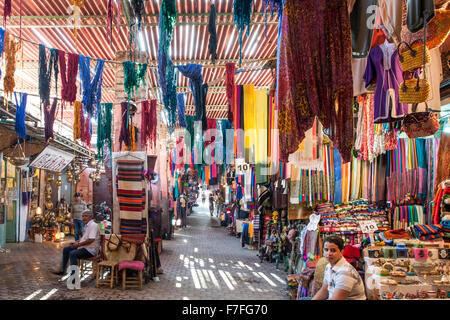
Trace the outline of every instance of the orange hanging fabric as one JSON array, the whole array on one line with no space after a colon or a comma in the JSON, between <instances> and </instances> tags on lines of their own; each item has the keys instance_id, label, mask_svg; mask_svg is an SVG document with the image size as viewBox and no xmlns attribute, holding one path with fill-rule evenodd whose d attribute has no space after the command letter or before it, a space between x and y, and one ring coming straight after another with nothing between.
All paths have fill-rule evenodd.
<instances>
[{"instance_id":1,"label":"orange hanging fabric","mask_svg":"<svg viewBox=\"0 0 450 320\"><path fill-rule=\"evenodd\" d=\"M73 133L74 141L81 138L81 120L80 122L81 116L81 109L82 105L80 101L75 101L74 104L74 116Z\"/></svg>"}]
</instances>

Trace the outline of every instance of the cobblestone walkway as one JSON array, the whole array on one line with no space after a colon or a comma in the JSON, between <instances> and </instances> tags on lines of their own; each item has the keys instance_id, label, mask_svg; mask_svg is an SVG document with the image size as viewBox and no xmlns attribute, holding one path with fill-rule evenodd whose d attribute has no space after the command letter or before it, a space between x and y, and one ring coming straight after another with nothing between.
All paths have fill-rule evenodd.
<instances>
[{"instance_id":1,"label":"cobblestone walkway","mask_svg":"<svg viewBox=\"0 0 450 320\"><path fill-rule=\"evenodd\" d=\"M123 291L119 288L95 288L95 279L91 276L81 282L81 290L68 290L65 281L49 272L50 268L54 267L60 262L62 249L68 243L33 243L29 242L6 245L10 253L0 253L0 299L17 300L37 300L112 299L155 299L200 300L204 299L219 300L225 299L236 300L288 300L285 289L284 272L275 269L275 265L265 261L261 264L256 251L241 247L240 239L230 236L223 227L218 227L217 218L210 218L206 207L200 206L188 218L188 228L184 230L177 230L173 240L164 240L161 262L164 273L159 276L159 281L151 281L140 290L132 289Z\"/></svg>"}]
</instances>

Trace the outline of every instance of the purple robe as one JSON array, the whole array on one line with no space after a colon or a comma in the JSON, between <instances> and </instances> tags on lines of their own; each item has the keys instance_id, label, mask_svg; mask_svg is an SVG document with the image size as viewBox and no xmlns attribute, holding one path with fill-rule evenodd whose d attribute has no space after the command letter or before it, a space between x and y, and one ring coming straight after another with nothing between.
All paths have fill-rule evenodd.
<instances>
[{"instance_id":1,"label":"purple robe","mask_svg":"<svg viewBox=\"0 0 450 320\"><path fill-rule=\"evenodd\" d=\"M404 115L408 114L408 104L399 103L399 88L403 80L403 71L399 60L399 56L395 44L388 44L385 42L379 46L372 48L369 55L364 77L367 88L372 80L376 77L376 88L374 100L374 123L381 123L392 122L402 120Z\"/></svg>"}]
</instances>

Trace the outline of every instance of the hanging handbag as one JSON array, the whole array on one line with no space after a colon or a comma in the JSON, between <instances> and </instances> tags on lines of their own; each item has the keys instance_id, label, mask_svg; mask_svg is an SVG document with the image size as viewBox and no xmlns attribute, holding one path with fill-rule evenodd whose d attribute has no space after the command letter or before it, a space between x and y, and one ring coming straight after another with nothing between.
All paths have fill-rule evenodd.
<instances>
[{"instance_id":1,"label":"hanging handbag","mask_svg":"<svg viewBox=\"0 0 450 320\"><path fill-rule=\"evenodd\" d=\"M432 135L439 129L440 125L436 115L428 111L428 106L426 103L427 110L424 112L416 112L409 114L404 117L403 124L403 131L407 134L408 138L412 139L413 138L424 137Z\"/></svg>"},{"instance_id":2,"label":"hanging handbag","mask_svg":"<svg viewBox=\"0 0 450 320\"><path fill-rule=\"evenodd\" d=\"M406 42L400 42L397 48L399 54L399 58L403 71L408 71L413 70L419 68L423 66L424 56L425 51L425 63L430 63L431 59L430 53L426 45L424 50L423 40L417 40L409 44ZM400 52L400 48L402 44L407 44L405 45L409 48ZM414 44L419 43L420 41L421 45L413 49Z\"/></svg>"},{"instance_id":3,"label":"hanging handbag","mask_svg":"<svg viewBox=\"0 0 450 320\"><path fill-rule=\"evenodd\" d=\"M407 0L407 27L410 32L415 33L422 29L423 25L429 22L435 15L435 0Z\"/></svg>"}]
</instances>

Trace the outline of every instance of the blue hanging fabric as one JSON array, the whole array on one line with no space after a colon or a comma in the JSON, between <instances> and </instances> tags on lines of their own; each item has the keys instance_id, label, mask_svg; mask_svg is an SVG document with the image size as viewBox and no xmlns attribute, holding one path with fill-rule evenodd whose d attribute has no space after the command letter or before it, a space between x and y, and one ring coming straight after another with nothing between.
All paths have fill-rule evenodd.
<instances>
[{"instance_id":1,"label":"blue hanging fabric","mask_svg":"<svg viewBox=\"0 0 450 320\"><path fill-rule=\"evenodd\" d=\"M106 62L102 59L97 59L97 61L94 72L94 76L91 81L90 66L90 62L91 58L80 54L79 59L79 67L80 77L82 82L83 94L82 102L84 109L89 116L89 118L96 117L97 112L100 108L101 98L101 89L102 85L104 64Z\"/></svg>"},{"instance_id":2,"label":"blue hanging fabric","mask_svg":"<svg viewBox=\"0 0 450 320\"><path fill-rule=\"evenodd\" d=\"M216 52L217 48L217 44L216 23L216 11L215 6L213 3L211 6L209 21L208 26L209 36L210 34L208 49L209 47L209 52L211 56L212 63L215 64L215 60L217 59L217 54Z\"/></svg>"},{"instance_id":3,"label":"blue hanging fabric","mask_svg":"<svg viewBox=\"0 0 450 320\"><path fill-rule=\"evenodd\" d=\"M27 101L27 93L23 93L19 94L20 98L18 100L17 96L17 92L14 92L15 99L16 105L15 126L15 130L19 138L23 140L26 136L25 116L25 112Z\"/></svg>"},{"instance_id":4,"label":"blue hanging fabric","mask_svg":"<svg viewBox=\"0 0 450 320\"><path fill-rule=\"evenodd\" d=\"M193 64L189 63L185 65L181 65L177 66L182 75L189 78L189 85L193 95L195 110L195 121L202 121L202 129L206 130L207 126L206 109L206 96L208 87L206 83L202 85L203 80L202 71L202 65L198 64Z\"/></svg>"},{"instance_id":5,"label":"blue hanging fabric","mask_svg":"<svg viewBox=\"0 0 450 320\"><path fill-rule=\"evenodd\" d=\"M186 128L185 113L185 104L184 93L179 93L181 94L177 94L177 102L178 120L179 126L182 127Z\"/></svg>"},{"instance_id":6,"label":"blue hanging fabric","mask_svg":"<svg viewBox=\"0 0 450 320\"><path fill-rule=\"evenodd\" d=\"M1 28L0 28L0 58L2 57L3 51L4 42L5 36L5 29ZM1 77L1 68L0 70L0 79Z\"/></svg>"},{"instance_id":7,"label":"blue hanging fabric","mask_svg":"<svg viewBox=\"0 0 450 320\"><path fill-rule=\"evenodd\" d=\"M342 201L342 187L341 166L341 156L338 150L339 149L333 148L333 155L334 169L334 173L335 177L334 178L335 182L334 187L334 199L333 203L336 204L340 204Z\"/></svg>"},{"instance_id":8,"label":"blue hanging fabric","mask_svg":"<svg viewBox=\"0 0 450 320\"><path fill-rule=\"evenodd\" d=\"M267 17L269 10L269 8L272 16L273 17L274 12L277 12L279 18L281 17L283 9L283 0L262 0L262 12L264 13L265 19L265 36L267 36Z\"/></svg>"},{"instance_id":9,"label":"blue hanging fabric","mask_svg":"<svg viewBox=\"0 0 450 320\"><path fill-rule=\"evenodd\" d=\"M177 73L174 66L170 65L168 68L167 77L167 93L164 99L164 103L168 111L169 119L169 131L172 132L174 131L176 125L177 115L176 116L177 108Z\"/></svg>"},{"instance_id":10,"label":"blue hanging fabric","mask_svg":"<svg viewBox=\"0 0 450 320\"><path fill-rule=\"evenodd\" d=\"M50 56L47 62L46 47L39 43L39 95L44 106L44 107L48 107L50 104L50 87L51 83L52 71L54 71L55 77L55 86L57 92L57 88L58 70L59 72L58 63L58 50L54 49L50 49Z\"/></svg>"},{"instance_id":11,"label":"blue hanging fabric","mask_svg":"<svg viewBox=\"0 0 450 320\"><path fill-rule=\"evenodd\" d=\"M239 36L239 66L241 66L242 58L242 35L246 25L247 27L246 34L249 35L250 31L251 16L252 10L253 0L234 0L233 5L234 22L238 30Z\"/></svg>"}]
</instances>

